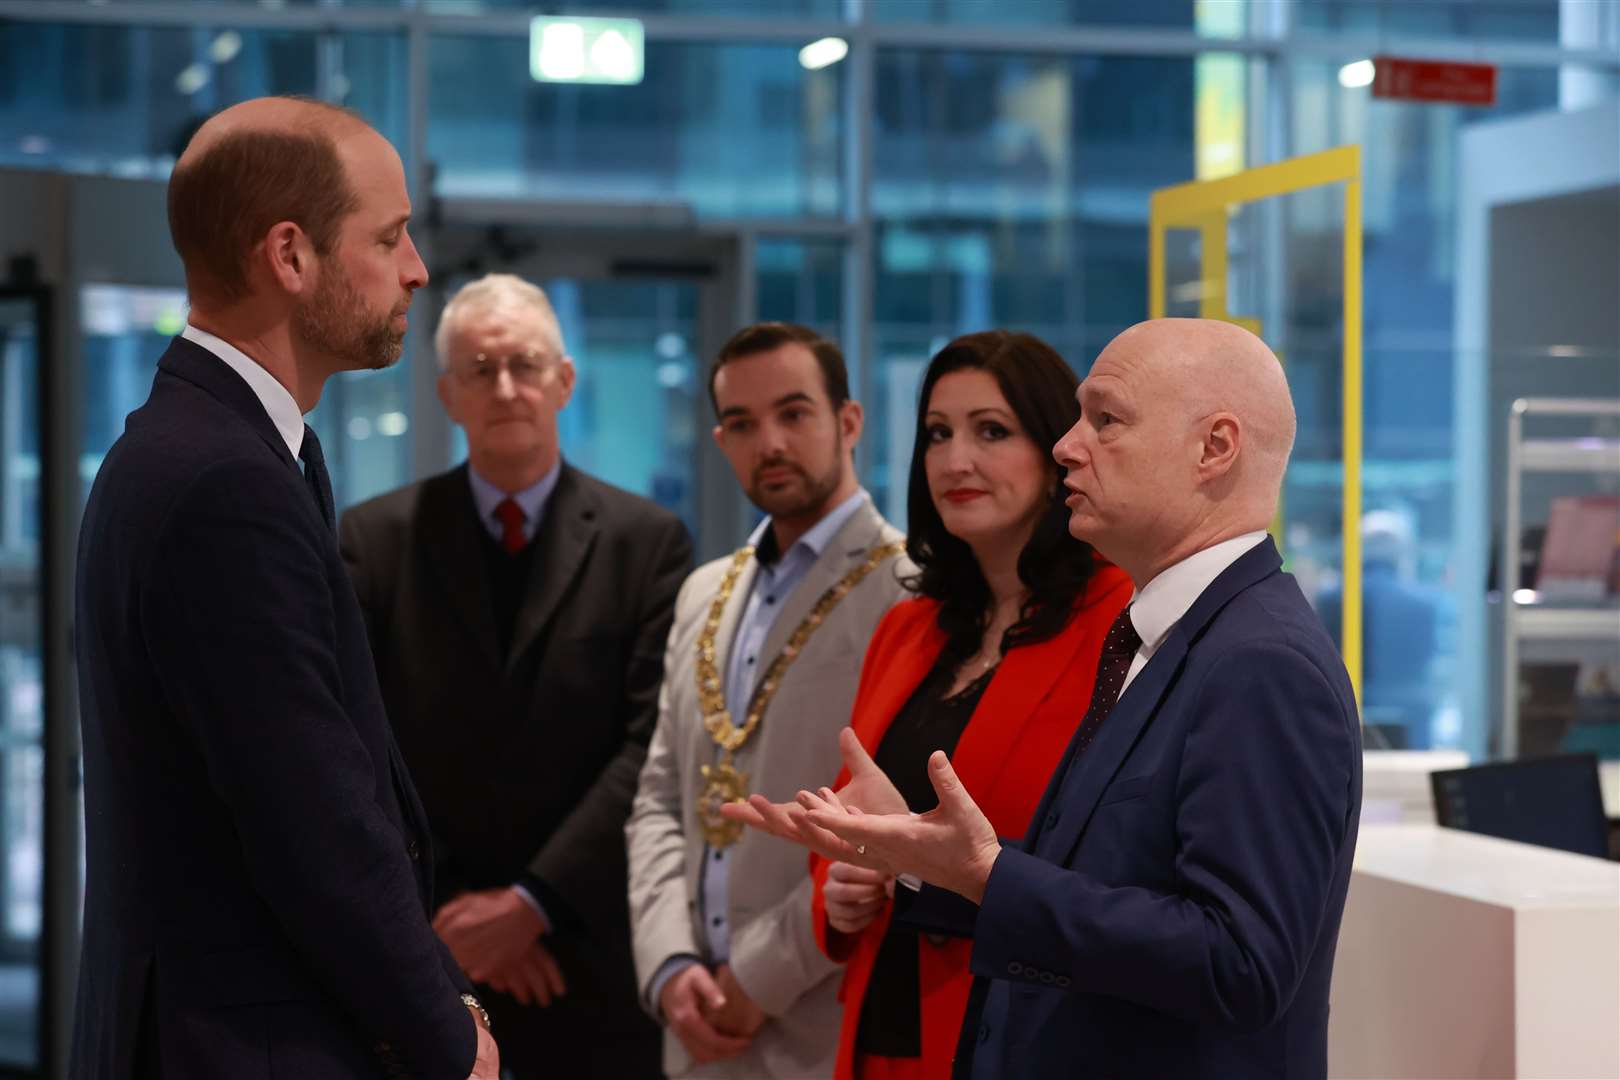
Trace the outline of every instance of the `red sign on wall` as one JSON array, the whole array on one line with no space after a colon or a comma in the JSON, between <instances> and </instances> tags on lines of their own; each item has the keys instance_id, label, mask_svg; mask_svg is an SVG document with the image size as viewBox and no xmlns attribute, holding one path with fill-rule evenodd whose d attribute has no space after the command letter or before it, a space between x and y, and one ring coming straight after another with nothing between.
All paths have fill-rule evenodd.
<instances>
[{"instance_id":1,"label":"red sign on wall","mask_svg":"<svg viewBox=\"0 0 1620 1080\"><path fill-rule=\"evenodd\" d=\"M1494 65L1445 61L1428 61L1379 56L1374 58L1373 93L1375 97L1421 101L1443 102L1488 106L1495 103L1497 70Z\"/></svg>"}]
</instances>

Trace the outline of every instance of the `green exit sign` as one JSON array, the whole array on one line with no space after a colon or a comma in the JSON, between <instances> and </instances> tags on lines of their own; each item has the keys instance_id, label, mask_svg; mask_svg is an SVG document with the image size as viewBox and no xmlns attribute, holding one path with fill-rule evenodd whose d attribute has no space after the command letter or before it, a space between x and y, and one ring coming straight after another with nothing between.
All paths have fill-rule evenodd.
<instances>
[{"instance_id":1,"label":"green exit sign","mask_svg":"<svg viewBox=\"0 0 1620 1080\"><path fill-rule=\"evenodd\" d=\"M617 18L534 17L531 22L530 70L533 80L544 82L611 84L627 85L640 83L644 75L644 33L642 23L637 19Z\"/></svg>"}]
</instances>

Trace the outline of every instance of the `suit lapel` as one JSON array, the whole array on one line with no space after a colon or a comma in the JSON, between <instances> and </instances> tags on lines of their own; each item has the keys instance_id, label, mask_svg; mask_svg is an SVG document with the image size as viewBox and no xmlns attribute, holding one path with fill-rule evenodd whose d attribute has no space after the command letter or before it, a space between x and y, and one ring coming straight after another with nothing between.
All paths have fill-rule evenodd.
<instances>
[{"instance_id":1,"label":"suit lapel","mask_svg":"<svg viewBox=\"0 0 1620 1080\"><path fill-rule=\"evenodd\" d=\"M881 520L869 499L865 499L833 537L790 594L783 600L783 609L767 634L761 656L771 659L759 666L755 685L823 594L856 566L860 565L881 534Z\"/></svg>"},{"instance_id":2,"label":"suit lapel","mask_svg":"<svg viewBox=\"0 0 1620 1080\"><path fill-rule=\"evenodd\" d=\"M921 639L894 658L874 686L872 697L862 710L862 715L879 718L874 726L861 732L865 746L870 754L875 754L892 722L923 681L938 660L946 639L931 617ZM838 779L840 785L848 776L847 770L841 770Z\"/></svg>"},{"instance_id":3,"label":"suit lapel","mask_svg":"<svg viewBox=\"0 0 1620 1080\"><path fill-rule=\"evenodd\" d=\"M730 654L738 626L759 567L758 558L750 557L743 566L724 609L715 637L715 655L723 686L729 670ZM706 619L714 598L720 587L720 579L716 579L715 591L702 598L701 619ZM724 569L729 570L732 556L726 556Z\"/></svg>"},{"instance_id":4,"label":"suit lapel","mask_svg":"<svg viewBox=\"0 0 1620 1080\"><path fill-rule=\"evenodd\" d=\"M1044 814L1033 819L1029 847L1048 861L1064 865L1078 842L1103 793L1159 709L1162 700L1178 674L1190 648L1217 613L1236 595L1279 570L1282 561L1269 537L1237 559L1210 584L1175 625L1154 656L1127 687L1112 711L1104 720L1084 758L1075 762L1073 739L1041 807L1044 812L1055 800L1062 811L1058 822L1049 831L1042 828Z\"/></svg>"},{"instance_id":5,"label":"suit lapel","mask_svg":"<svg viewBox=\"0 0 1620 1080\"><path fill-rule=\"evenodd\" d=\"M496 670L504 663L498 649L492 596L485 566L485 554L477 530L481 527L465 464L449 472L424 482L416 521L426 559L423 571L445 591L449 604Z\"/></svg>"},{"instance_id":6,"label":"suit lapel","mask_svg":"<svg viewBox=\"0 0 1620 1080\"><path fill-rule=\"evenodd\" d=\"M506 661L508 669L514 665L541 632L555 613L560 602L574 583L594 543L598 530L595 501L579 483L577 473L564 462L555 488L546 506L536 539L536 548L523 603L518 612L514 626L512 646Z\"/></svg>"},{"instance_id":7,"label":"suit lapel","mask_svg":"<svg viewBox=\"0 0 1620 1080\"><path fill-rule=\"evenodd\" d=\"M1035 716L1039 705L1073 664L1080 662L1078 654L1087 637L1083 619L1072 617L1062 632L1047 640L1014 648L1005 655L962 735L952 762L967 789L982 801L990 796L1001 771L1008 763L1011 749L1022 733L1024 724Z\"/></svg>"},{"instance_id":8,"label":"suit lapel","mask_svg":"<svg viewBox=\"0 0 1620 1080\"><path fill-rule=\"evenodd\" d=\"M219 400L243 418L256 433L293 469L299 468L288 447L257 395L244 379L225 362L203 347L183 337L176 337L159 361L158 370L198 386Z\"/></svg>"}]
</instances>

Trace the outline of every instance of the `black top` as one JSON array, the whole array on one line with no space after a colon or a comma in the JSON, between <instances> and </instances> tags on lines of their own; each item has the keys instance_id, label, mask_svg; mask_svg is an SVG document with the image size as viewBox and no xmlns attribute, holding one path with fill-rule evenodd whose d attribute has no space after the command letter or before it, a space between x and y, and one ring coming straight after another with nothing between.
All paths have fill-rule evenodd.
<instances>
[{"instance_id":1,"label":"black top","mask_svg":"<svg viewBox=\"0 0 1620 1080\"><path fill-rule=\"evenodd\" d=\"M873 760L890 777L914 814L934 810L938 801L927 771L927 761L935 749L952 754L996 669L988 670L954 696L947 696L957 672L941 658L898 713L878 747ZM862 1007L855 1045L859 1053L901 1058L921 1057L921 1031L918 932L891 924L880 946Z\"/></svg>"}]
</instances>

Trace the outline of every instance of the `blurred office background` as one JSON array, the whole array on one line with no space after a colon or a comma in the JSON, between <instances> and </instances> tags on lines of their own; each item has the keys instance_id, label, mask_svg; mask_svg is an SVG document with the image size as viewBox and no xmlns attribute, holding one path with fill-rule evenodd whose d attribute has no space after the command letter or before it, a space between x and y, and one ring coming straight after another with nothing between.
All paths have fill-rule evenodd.
<instances>
[{"instance_id":1,"label":"blurred office background","mask_svg":"<svg viewBox=\"0 0 1620 1080\"><path fill-rule=\"evenodd\" d=\"M1595 749L1620 757L1611 725L1582 722L1618 709L1620 614L1611 595L1534 613L1532 640L1504 642L1504 607L1536 608L1534 590L1506 596L1499 568L1507 498L1509 402L1526 394L1612 402L1620 396L1620 9L1617 0L567 0L546 4L438 0L0 1L0 837L0 1075L63 1075L60 1049L70 1018L80 865L70 611L76 518L103 455L147 392L156 357L185 321L185 300L162 214L162 183L191 130L212 111L257 94L304 93L357 108L400 149L417 209L413 232L434 277L397 368L335 380L311 419L328 449L340 504L350 504L459 462L463 447L435 400L431 330L446 291L485 269L514 269L550 291L581 378L562 433L571 461L681 512L707 557L732 548L752 518L708 438L705 362L732 328L759 317L807 322L842 341L869 421L859 460L865 486L900 524L917 384L929 354L955 334L1002 325L1047 338L1082 375L1110 337L1147 314L1148 195L1155 189L1354 142L1364 151L1366 708L1371 737L1393 747L1459 747L1476 759L1532 749ZM1302 423L1285 516L1285 552L1309 593L1335 625L1340 559L1339 235L1338 202L1302 197L1234 232L1234 308L1265 315L1293 378ZM531 77L531 15L632 17L646 39L642 80L625 86L539 81ZM1601 416L1553 416L1542 433L1592 450L1568 473L1539 473L1517 489L1525 524L1545 523L1552 497L1618 490L1620 421ZM1490 107L1375 100L1369 59L1380 53L1496 64L1499 92ZM1503 724L1506 655L1552 689L1518 694L1542 728Z\"/></svg>"}]
</instances>

